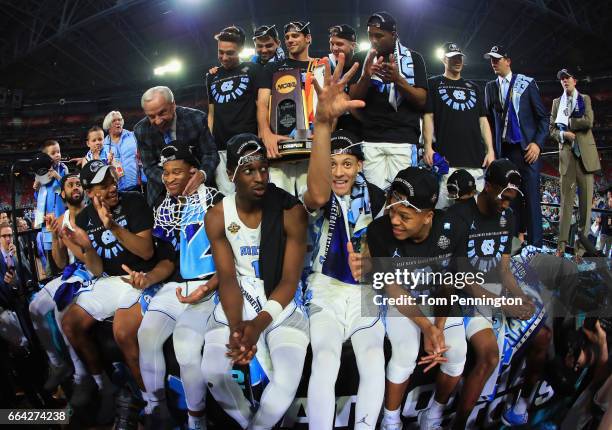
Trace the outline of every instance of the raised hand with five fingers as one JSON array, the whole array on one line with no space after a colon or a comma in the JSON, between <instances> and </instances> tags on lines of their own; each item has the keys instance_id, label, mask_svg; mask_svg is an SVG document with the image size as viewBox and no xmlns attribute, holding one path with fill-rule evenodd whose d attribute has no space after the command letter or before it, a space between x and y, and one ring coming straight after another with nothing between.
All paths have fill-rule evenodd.
<instances>
[{"instance_id":1,"label":"raised hand with five fingers","mask_svg":"<svg viewBox=\"0 0 612 430\"><path fill-rule=\"evenodd\" d=\"M317 94L317 108L315 118L316 123L329 123L351 109L356 109L365 107L365 103L361 100L350 100L348 94L346 94L345 89L352 76L358 71L359 63L354 63L350 70L342 76L342 71L344 67L345 57L341 52L338 57L338 62L332 75L329 63L325 64L324 82L322 87L316 80L313 80L314 87Z\"/></svg>"}]
</instances>

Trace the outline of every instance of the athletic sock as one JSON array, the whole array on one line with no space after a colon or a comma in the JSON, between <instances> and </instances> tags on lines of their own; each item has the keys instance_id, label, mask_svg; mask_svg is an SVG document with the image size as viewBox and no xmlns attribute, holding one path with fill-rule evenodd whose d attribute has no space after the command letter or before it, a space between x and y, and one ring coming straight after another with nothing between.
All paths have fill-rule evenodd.
<instances>
[{"instance_id":1,"label":"athletic sock","mask_svg":"<svg viewBox=\"0 0 612 430\"><path fill-rule=\"evenodd\" d=\"M395 410L389 410L385 408L384 407L383 419L383 423L388 424L401 422L400 413L400 409L402 408L399 408Z\"/></svg>"},{"instance_id":2,"label":"athletic sock","mask_svg":"<svg viewBox=\"0 0 612 430\"><path fill-rule=\"evenodd\" d=\"M444 409L446 405L438 402L434 399L433 400L432 404L429 409L428 416L431 419L437 419L442 417Z\"/></svg>"},{"instance_id":3,"label":"athletic sock","mask_svg":"<svg viewBox=\"0 0 612 430\"><path fill-rule=\"evenodd\" d=\"M513 408L513 412L516 414L521 415L525 413L527 409L529 397L526 398L521 395L518 399Z\"/></svg>"},{"instance_id":4,"label":"athletic sock","mask_svg":"<svg viewBox=\"0 0 612 430\"><path fill-rule=\"evenodd\" d=\"M205 422L205 415L198 417L188 414L188 428L191 429L202 429L203 427L202 423Z\"/></svg>"},{"instance_id":5,"label":"athletic sock","mask_svg":"<svg viewBox=\"0 0 612 430\"><path fill-rule=\"evenodd\" d=\"M103 390L110 388L112 385L111 381L105 373L101 374L96 374L92 375L100 391Z\"/></svg>"}]
</instances>

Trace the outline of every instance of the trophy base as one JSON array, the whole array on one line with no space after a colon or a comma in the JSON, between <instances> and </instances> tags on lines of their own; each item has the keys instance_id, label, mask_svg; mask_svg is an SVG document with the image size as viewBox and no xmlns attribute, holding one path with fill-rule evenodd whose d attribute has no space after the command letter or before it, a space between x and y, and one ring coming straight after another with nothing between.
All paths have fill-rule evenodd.
<instances>
[{"instance_id":1,"label":"trophy base","mask_svg":"<svg viewBox=\"0 0 612 430\"><path fill-rule=\"evenodd\" d=\"M290 140L285 140L278 143L278 148L281 158L273 160L273 162L296 161L310 158L310 156L312 145L312 140L306 139L292 139Z\"/></svg>"}]
</instances>

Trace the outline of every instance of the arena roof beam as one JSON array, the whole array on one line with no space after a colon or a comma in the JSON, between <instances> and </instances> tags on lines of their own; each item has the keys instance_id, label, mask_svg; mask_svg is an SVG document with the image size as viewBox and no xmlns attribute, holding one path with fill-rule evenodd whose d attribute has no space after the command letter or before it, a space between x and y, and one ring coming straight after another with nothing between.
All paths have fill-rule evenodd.
<instances>
[{"instance_id":1,"label":"arena roof beam","mask_svg":"<svg viewBox=\"0 0 612 430\"><path fill-rule=\"evenodd\" d=\"M143 2L146 0L126 0L107 7L101 2L89 3L99 9L97 11L75 22L69 22L68 18L73 19L77 7L74 7L62 17L60 17L60 25L56 27L50 24L52 18L44 22L31 12L17 6L11 1L1 1L0 4L6 6L3 11L8 14L7 9L9 7L25 14L34 21L31 23L27 23L13 15L9 15L14 19L24 26L30 31L40 31L39 36L31 38L32 43L25 49L15 53L14 55L0 60L0 70L25 58L42 48L49 45L54 46L65 54L72 56L59 47L56 43L60 41L69 33L101 19L119 12L124 12L131 7ZM43 40L42 33L48 34ZM65 0L64 5L71 2L69 0ZM44 27L38 29L39 24ZM55 3L53 2L42 2L45 3ZM78 2L73 5L78 6Z\"/></svg>"},{"instance_id":2,"label":"arena roof beam","mask_svg":"<svg viewBox=\"0 0 612 430\"><path fill-rule=\"evenodd\" d=\"M460 44L461 48L465 51L475 38L482 27L487 21L487 17L495 7L498 1L499 0L481 0L474 9L472 14L468 20L464 29L460 34L464 35L463 39Z\"/></svg>"},{"instance_id":3,"label":"arena roof beam","mask_svg":"<svg viewBox=\"0 0 612 430\"><path fill-rule=\"evenodd\" d=\"M610 9L610 2L606 1L590 1L584 0L578 3L582 6L583 13L576 13L575 7L570 4L567 0L560 2L548 2L544 0L513 0L516 2L537 10L541 13L552 17L572 27L573 29L585 34L598 38L605 42L608 46L612 46L612 40L609 31L606 31L604 25L598 25L597 29L592 25L593 19L601 24L607 19L609 19L609 14L603 12L604 7ZM561 11L552 8L551 5L561 5ZM595 13L600 10L602 13Z\"/></svg>"}]
</instances>

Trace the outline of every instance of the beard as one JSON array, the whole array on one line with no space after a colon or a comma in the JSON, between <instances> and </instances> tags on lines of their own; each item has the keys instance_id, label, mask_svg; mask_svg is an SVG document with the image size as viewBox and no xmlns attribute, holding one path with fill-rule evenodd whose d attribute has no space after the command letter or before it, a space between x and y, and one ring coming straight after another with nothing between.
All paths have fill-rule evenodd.
<instances>
[{"instance_id":1,"label":"beard","mask_svg":"<svg viewBox=\"0 0 612 430\"><path fill-rule=\"evenodd\" d=\"M84 194L80 194L80 196L76 198L74 198L71 196L66 198L66 203L72 206L80 206L84 198Z\"/></svg>"}]
</instances>

